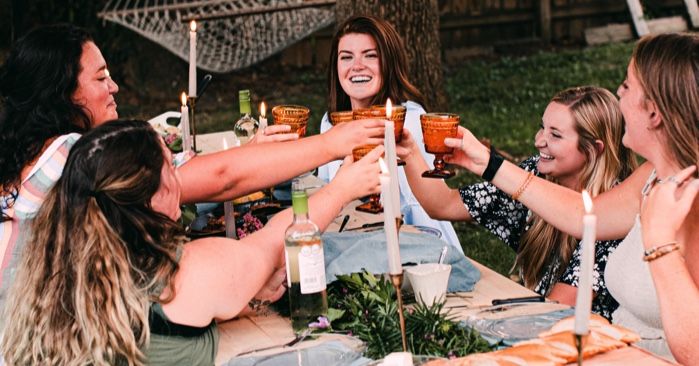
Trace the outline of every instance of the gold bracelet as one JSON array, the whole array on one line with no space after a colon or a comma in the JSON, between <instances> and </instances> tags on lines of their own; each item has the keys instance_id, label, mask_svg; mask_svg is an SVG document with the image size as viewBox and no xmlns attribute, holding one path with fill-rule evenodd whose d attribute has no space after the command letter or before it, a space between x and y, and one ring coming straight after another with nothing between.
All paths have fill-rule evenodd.
<instances>
[{"instance_id":1,"label":"gold bracelet","mask_svg":"<svg viewBox=\"0 0 699 366\"><path fill-rule=\"evenodd\" d=\"M643 260L649 262L659 258L679 249L679 246L676 241L671 242L662 245L656 246L644 251Z\"/></svg>"},{"instance_id":2,"label":"gold bracelet","mask_svg":"<svg viewBox=\"0 0 699 366\"><path fill-rule=\"evenodd\" d=\"M534 173L533 172L529 172L529 173L525 180L515 193L512 195L512 199L517 201L526 189L529 184L533 178L534 177Z\"/></svg>"}]
</instances>

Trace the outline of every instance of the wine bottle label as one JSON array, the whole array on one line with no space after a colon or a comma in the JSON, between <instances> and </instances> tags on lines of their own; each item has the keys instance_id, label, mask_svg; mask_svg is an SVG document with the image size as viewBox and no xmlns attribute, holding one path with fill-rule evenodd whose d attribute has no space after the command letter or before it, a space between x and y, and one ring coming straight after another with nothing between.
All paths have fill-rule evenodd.
<instances>
[{"instance_id":1,"label":"wine bottle label","mask_svg":"<svg viewBox=\"0 0 699 366\"><path fill-rule=\"evenodd\" d=\"M326 289L326 283L324 259L323 247L317 243L312 245L303 245L298 255L298 259L300 280L300 289L302 294L308 294L320 292Z\"/></svg>"}]
</instances>

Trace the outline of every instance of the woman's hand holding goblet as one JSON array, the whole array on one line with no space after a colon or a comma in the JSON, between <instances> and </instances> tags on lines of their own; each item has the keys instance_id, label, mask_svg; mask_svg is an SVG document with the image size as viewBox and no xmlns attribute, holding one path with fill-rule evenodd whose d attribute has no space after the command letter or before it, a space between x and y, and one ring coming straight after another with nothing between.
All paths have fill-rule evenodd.
<instances>
[{"instance_id":1,"label":"woman's hand holding goblet","mask_svg":"<svg viewBox=\"0 0 699 366\"><path fill-rule=\"evenodd\" d=\"M466 128L459 126L457 132L457 138L446 138L444 142L446 146L453 148L453 152L444 156L444 160L449 163L461 166L480 176L485 170L488 164L490 153L488 148L484 145Z\"/></svg>"},{"instance_id":2,"label":"woman's hand holding goblet","mask_svg":"<svg viewBox=\"0 0 699 366\"><path fill-rule=\"evenodd\" d=\"M298 140L300 136L296 133L289 133L291 130L291 126L287 125L270 125L266 127L258 129L256 133L249 143L257 143L280 142Z\"/></svg>"},{"instance_id":3,"label":"woman's hand holding goblet","mask_svg":"<svg viewBox=\"0 0 699 366\"><path fill-rule=\"evenodd\" d=\"M326 141L325 146L330 149L332 155L340 159L352 154L352 151L355 147L363 145L383 145L383 139L385 120L373 119L365 119L367 120L355 121L348 123L342 123L338 124L321 135Z\"/></svg>"},{"instance_id":4,"label":"woman's hand holding goblet","mask_svg":"<svg viewBox=\"0 0 699 366\"><path fill-rule=\"evenodd\" d=\"M407 162L408 162L414 158L420 158L422 157L420 149L417 141L413 137L409 130L407 128L402 130L402 136L400 142L397 142L396 147L396 153L399 158Z\"/></svg>"},{"instance_id":5,"label":"woman's hand holding goblet","mask_svg":"<svg viewBox=\"0 0 699 366\"><path fill-rule=\"evenodd\" d=\"M335 191L342 192L347 195L346 202L372 194L376 194L380 193L380 182L379 178L380 172L380 168L378 162L379 156L380 158L384 151L383 145L379 145L368 153L360 160L354 161L351 154L346 157L341 167L334 178L329 184L338 186Z\"/></svg>"}]
</instances>

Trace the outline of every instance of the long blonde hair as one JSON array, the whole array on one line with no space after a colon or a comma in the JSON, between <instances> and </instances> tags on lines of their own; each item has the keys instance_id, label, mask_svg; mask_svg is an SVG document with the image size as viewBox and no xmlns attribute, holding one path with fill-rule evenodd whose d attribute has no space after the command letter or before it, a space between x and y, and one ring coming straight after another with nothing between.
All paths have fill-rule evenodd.
<instances>
[{"instance_id":1,"label":"long blonde hair","mask_svg":"<svg viewBox=\"0 0 699 366\"><path fill-rule=\"evenodd\" d=\"M623 129L623 118L616 97L606 89L592 86L565 89L557 94L550 101L567 106L574 120L575 130L579 135L578 150L585 155L586 163L581 175L578 190L586 189L594 196L610 189L620 180L626 178L637 166L634 154L622 145ZM533 290L543 276L547 267L558 258L562 264L554 275L560 276L568 263L577 244L577 239L562 232L546 222L533 212L529 220L530 229L523 234L514 268L519 268L525 285ZM604 148L600 153L595 140L603 141ZM558 183L553 177L547 177L551 181Z\"/></svg>"},{"instance_id":2,"label":"long blonde hair","mask_svg":"<svg viewBox=\"0 0 699 366\"><path fill-rule=\"evenodd\" d=\"M117 121L104 124L85 134L71 150L63 175L48 194L32 225L32 234L23 253L20 266L5 308L6 323L2 345L3 356L8 365L42 364L93 365L142 365L146 362L143 351L149 340L148 303L156 301L163 287L169 286L171 298L175 295L170 283L177 270L176 252L184 239L178 224L151 209L150 201L159 186L164 157L157 134L143 121Z\"/></svg>"},{"instance_id":3,"label":"long blonde hair","mask_svg":"<svg viewBox=\"0 0 699 366\"><path fill-rule=\"evenodd\" d=\"M682 168L699 164L699 98L699 35L692 33L670 33L647 36L641 39L635 47L632 57L635 68L635 72L647 98L655 103L662 117L662 124L660 128L666 140L665 148L666 154Z\"/></svg>"}]
</instances>

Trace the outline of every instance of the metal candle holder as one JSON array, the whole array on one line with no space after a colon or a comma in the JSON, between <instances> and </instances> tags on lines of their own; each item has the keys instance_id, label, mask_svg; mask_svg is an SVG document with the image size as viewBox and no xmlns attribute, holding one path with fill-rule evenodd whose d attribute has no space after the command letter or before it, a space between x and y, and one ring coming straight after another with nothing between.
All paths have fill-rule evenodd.
<instances>
[{"instance_id":1,"label":"metal candle holder","mask_svg":"<svg viewBox=\"0 0 699 366\"><path fill-rule=\"evenodd\" d=\"M193 149L195 155L197 151L196 136L195 110L196 101L197 97L188 96L189 109L190 117L190 121L192 137Z\"/></svg>"},{"instance_id":2,"label":"metal candle holder","mask_svg":"<svg viewBox=\"0 0 699 366\"><path fill-rule=\"evenodd\" d=\"M391 281L396 293L398 304L398 310L401 335L403 351L408 353L406 331L406 326L404 314L404 309L401 290L402 285L403 281L403 274L402 272L399 274L390 274ZM403 222L402 217L396 217L396 224L397 232L400 233L400 228Z\"/></svg>"},{"instance_id":3,"label":"metal candle holder","mask_svg":"<svg viewBox=\"0 0 699 366\"><path fill-rule=\"evenodd\" d=\"M582 339L583 335L578 334L574 334L575 339L575 343L578 354L577 357L577 365L580 366L582 365L583 355L583 341Z\"/></svg>"}]
</instances>

